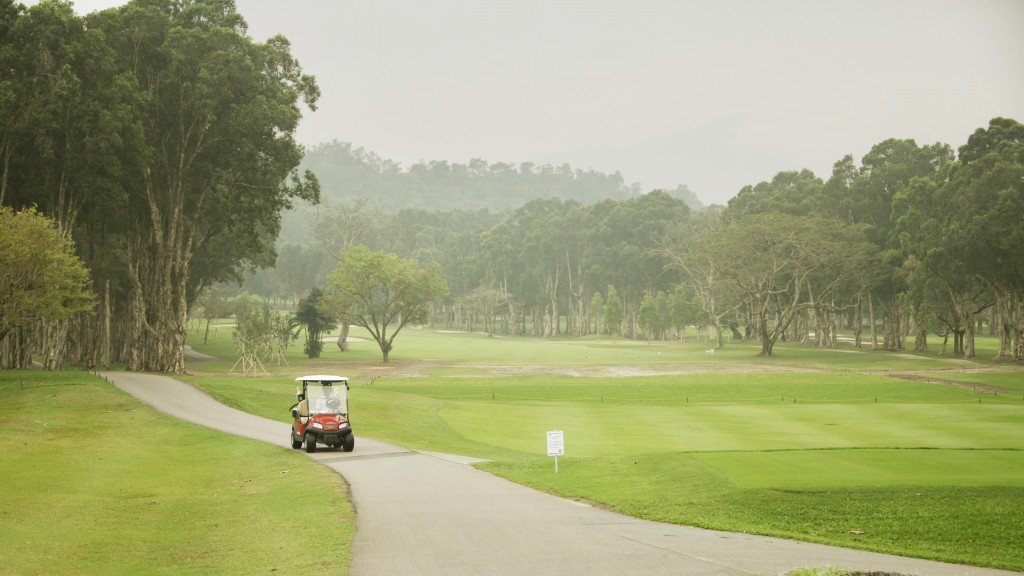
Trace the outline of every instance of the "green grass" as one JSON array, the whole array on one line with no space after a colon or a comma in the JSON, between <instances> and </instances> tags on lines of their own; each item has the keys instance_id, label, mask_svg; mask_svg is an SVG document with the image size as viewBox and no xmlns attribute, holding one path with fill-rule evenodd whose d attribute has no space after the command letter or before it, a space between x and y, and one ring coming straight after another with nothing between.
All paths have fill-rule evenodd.
<instances>
[{"instance_id":1,"label":"green grass","mask_svg":"<svg viewBox=\"0 0 1024 576\"><path fill-rule=\"evenodd\" d=\"M330 351L319 361L296 360L286 376L238 380L197 375L193 380L219 397L275 419L286 419L292 391L291 375L321 369L353 376L352 407L357 433L421 449L457 453L492 459L481 468L555 494L595 502L630 515L669 522L777 536L946 561L1015 569L1024 569L1024 553L1017 544L1024 536L1024 521L1017 512L1024 488L1024 397L890 377L894 373L914 371L942 379L1013 388L1022 373L958 371L992 364L922 354L780 346L774 359L758 358L756 345L740 342L709 356L700 342L651 344L590 339L547 341L413 330L402 333L390 367ZM565 430L567 451L557 476L545 451L545 431ZM609 372L644 374L690 370L687 374L604 377ZM402 361L401 350L426 362Z\"/></svg>"},{"instance_id":2,"label":"green grass","mask_svg":"<svg viewBox=\"0 0 1024 576\"><path fill-rule=\"evenodd\" d=\"M319 572L346 573L355 520L342 483L333 472L289 451L189 424L154 412L100 379L77 372L0 371L0 498L0 573L7 574L300 574ZM300 537L311 522L321 537L312 540Z\"/></svg>"},{"instance_id":3,"label":"green grass","mask_svg":"<svg viewBox=\"0 0 1024 576\"><path fill-rule=\"evenodd\" d=\"M1016 398L1024 399L1024 374L1020 371L1012 371L1004 372L1000 371L998 372L960 372L953 374L940 372L933 375L938 379L943 379L954 380L958 382L973 383L1002 388L1018 391L1018 393L1007 392L1003 394Z\"/></svg>"},{"instance_id":4,"label":"green grass","mask_svg":"<svg viewBox=\"0 0 1024 576\"><path fill-rule=\"evenodd\" d=\"M420 449L490 458L481 468L542 490L595 503L638 517L726 530L763 534L960 563L1024 570L1024 516L1019 513L1024 487L1024 396L890 377L901 372L932 374L939 379L1021 390L1024 372L961 372L965 368L1005 367L981 358L970 361L920 354L779 345L773 359L760 358L755 343L734 343L710 356L701 342L642 343L604 338L538 340L407 329L400 334L388 365L382 365L374 341L355 341L345 354L329 343L320 359L303 358L299 342L287 353L288 365L272 366L260 377L227 376L236 358L229 330L222 329L205 345L192 344L198 351L222 356L222 361L189 364L189 380L230 405L283 422L294 399L294 376L309 373L338 373L352 378L351 405L355 433ZM567 456L560 459L559 474L545 453L545 431L565 430ZM979 354L994 353L994 341L979 340Z\"/></svg>"},{"instance_id":5,"label":"green grass","mask_svg":"<svg viewBox=\"0 0 1024 576\"><path fill-rule=\"evenodd\" d=\"M477 372L481 366L566 366L583 371L628 365L640 365L652 368L682 364L699 364L708 368L742 365L757 366L780 366L793 365L831 370L860 370L887 371L960 368L981 365L994 365L984 353L986 339L979 338L979 357L972 361L937 357L935 352L919 354L908 352L897 354L843 344L837 349L820 349L804 346L778 345L772 359L759 358L760 344L744 341L731 342L714 354L704 353L711 344L692 338L685 342L648 342L602 337L540 339L523 337L487 336L481 333L451 332L407 327L398 336L390 356L392 366L400 367L407 363L435 362L433 369ZM311 361L303 356L301 339L292 343L286 354L289 366L265 365L269 373L291 372L295 367L305 364L339 363L343 364L374 363L379 371L388 372L380 363L380 350L365 330L353 326L349 351L341 352L333 342L325 343L321 359ZM221 328L204 344L202 330L189 333L187 342L196 350L225 360L203 370L228 372L237 358L231 328Z\"/></svg>"}]
</instances>

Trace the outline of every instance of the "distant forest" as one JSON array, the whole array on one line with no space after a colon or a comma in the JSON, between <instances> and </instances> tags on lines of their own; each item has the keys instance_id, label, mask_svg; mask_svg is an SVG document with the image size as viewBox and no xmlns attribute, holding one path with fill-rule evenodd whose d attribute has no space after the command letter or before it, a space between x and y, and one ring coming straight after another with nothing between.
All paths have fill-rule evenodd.
<instances>
[{"instance_id":1,"label":"distant forest","mask_svg":"<svg viewBox=\"0 0 1024 576\"><path fill-rule=\"evenodd\" d=\"M372 152L345 142L336 141L319 145L307 151L301 167L315 173L320 182L322 202L327 205L348 203L360 199L370 199L382 212L393 213L406 209L423 209L433 211L457 210L497 214L520 207L532 200L554 198L591 204L604 200L623 200L643 194L638 184L627 184L620 173L607 174L590 169L584 170L566 165L538 165L527 162L515 164L474 159L467 164L451 163L444 160L417 163L405 168ZM281 242L308 242L312 240L308 223L314 208L305 203L284 216ZM694 210L702 208L702 202L684 183L666 192Z\"/></svg>"}]
</instances>

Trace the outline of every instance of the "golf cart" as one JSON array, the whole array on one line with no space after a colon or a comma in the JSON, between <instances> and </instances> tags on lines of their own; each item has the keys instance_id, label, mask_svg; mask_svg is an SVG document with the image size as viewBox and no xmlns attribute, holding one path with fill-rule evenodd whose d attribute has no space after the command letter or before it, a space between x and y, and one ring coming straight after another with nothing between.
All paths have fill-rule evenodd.
<instances>
[{"instance_id":1,"label":"golf cart","mask_svg":"<svg viewBox=\"0 0 1024 576\"><path fill-rule=\"evenodd\" d=\"M318 443L333 448L340 448L346 452L352 451L354 447L354 438L348 418L348 378L334 375L312 375L297 378L296 382L301 382L301 388L297 388L297 403L290 408L293 419L290 438L292 448L298 449L305 445L306 452L315 453Z\"/></svg>"}]
</instances>

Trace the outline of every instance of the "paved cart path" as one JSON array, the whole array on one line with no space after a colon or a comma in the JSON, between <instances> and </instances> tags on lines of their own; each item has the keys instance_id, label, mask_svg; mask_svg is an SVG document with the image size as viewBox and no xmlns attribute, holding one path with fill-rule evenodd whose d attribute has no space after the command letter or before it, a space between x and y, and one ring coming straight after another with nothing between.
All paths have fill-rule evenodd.
<instances>
[{"instance_id":1,"label":"paved cart path","mask_svg":"<svg viewBox=\"0 0 1024 576\"><path fill-rule=\"evenodd\" d=\"M352 576L437 575L550 575L569 576L632 575L775 576L797 567L832 566L869 571L887 571L924 576L971 576L1016 574L1011 572L940 563L751 535L728 533L639 520L558 498L501 479L467 465L472 459L418 452L357 436L355 450L350 453L323 450L308 456L342 474L350 485L359 528L353 544ZM146 404L175 417L288 449L289 425L258 417L224 406L190 385L165 376L107 371L102 375Z\"/></svg>"}]
</instances>

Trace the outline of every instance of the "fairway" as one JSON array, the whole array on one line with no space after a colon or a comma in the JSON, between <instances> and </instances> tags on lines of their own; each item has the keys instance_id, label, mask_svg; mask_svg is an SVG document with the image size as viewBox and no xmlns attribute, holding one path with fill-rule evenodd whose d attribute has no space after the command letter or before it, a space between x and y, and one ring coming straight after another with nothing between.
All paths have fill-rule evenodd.
<instances>
[{"instance_id":1,"label":"fairway","mask_svg":"<svg viewBox=\"0 0 1024 576\"><path fill-rule=\"evenodd\" d=\"M685 377L660 377L626 388L609 379L519 379L511 386L499 379L492 380L492 397L481 392L480 383L445 381L444 385L414 382L379 387L444 401L437 414L453 434L512 452L543 455L546 430L565 430L567 456L578 458L616 457L626 454L692 453L702 462L718 470L738 486L768 488L910 485L982 486L989 485L1024 486L1024 411L1019 403L988 402L979 405L971 392L963 389L843 374L844 384L803 383L799 380L821 380L820 375L778 375L789 383L769 388L795 395L788 403L782 393L771 398L750 396L769 389L766 384L730 386L723 378L702 376L691 387ZM900 400L869 400L864 394L880 393ZM713 392L719 393L715 401L701 400ZM498 400L518 396L525 400ZM481 400L463 399L476 394Z\"/></svg>"},{"instance_id":2,"label":"fairway","mask_svg":"<svg viewBox=\"0 0 1024 576\"><path fill-rule=\"evenodd\" d=\"M1024 570L1024 516L1019 511L1024 492L1024 401L1019 370L927 354L894 354L868 350L780 347L774 360L759 359L752 344L738 342L709 356L700 342L665 343L489 338L480 334L411 330L404 333L387 366L370 360L373 342L355 341L349 354L328 347L321 359L272 368L276 375L246 378L197 373L187 379L228 404L284 422L294 393L293 377L299 373L336 372L352 377L352 413L362 435L422 450L467 455L491 460L477 467L544 491L597 504L640 518L739 532L747 532L959 563ZM546 432L564 430L566 452L557 475L546 451ZM207 363L203 370L226 371L225 363ZM213 339L207 351L215 350L224 343Z\"/></svg>"},{"instance_id":3,"label":"fairway","mask_svg":"<svg viewBox=\"0 0 1024 576\"><path fill-rule=\"evenodd\" d=\"M459 451L495 460L481 468L549 492L600 503L631 515L661 521L764 534L943 560L1022 569L1024 556L1015 544L1024 536L1024 520L1018 512L1024 486L1024 401L1011 394L980 393L974 389L869 374L772 371L752 374L709 373L643 377L585 378L567 376L391 378L355 390L354 397L376 415L369 432L427 449ZM545 453L547 430L564 430L566 452L557 475ZM964 534L979 545L963 545Z\"/></svg>"}]
</instances>

